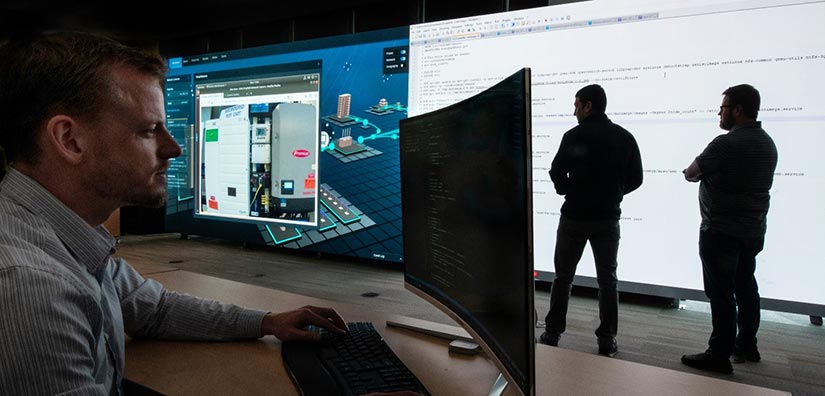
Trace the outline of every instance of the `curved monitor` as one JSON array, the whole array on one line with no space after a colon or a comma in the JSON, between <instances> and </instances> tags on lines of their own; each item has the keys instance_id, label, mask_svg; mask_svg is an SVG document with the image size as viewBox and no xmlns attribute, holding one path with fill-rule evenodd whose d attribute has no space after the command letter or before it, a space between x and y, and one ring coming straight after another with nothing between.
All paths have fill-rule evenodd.
<instances>
[{"instance_id":1,"label":"curved monitor","mask_svg":"<svg viewBox=\"0 0 825 396\"><path fill-rule=\"evenodd\" d=\"M483 92L450 106L400 121L402 207L405 268L405 287L439 308L462 325L497 365L505 379L526 395L534 394L535 351L532 213L532 182L530 108L530 68L524 68Z\"/></svg>"}]
</instances>

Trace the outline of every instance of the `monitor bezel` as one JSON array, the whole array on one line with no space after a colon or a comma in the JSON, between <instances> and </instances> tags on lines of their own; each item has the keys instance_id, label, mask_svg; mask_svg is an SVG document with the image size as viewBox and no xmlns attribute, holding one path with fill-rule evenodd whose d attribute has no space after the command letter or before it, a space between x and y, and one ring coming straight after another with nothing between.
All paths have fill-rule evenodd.
<instances>
[{"instance_id":1,"label":"monitor bezel","mask_svg":"<svg viewBox=\"0 0 825 396\"><path fill-rule=\"evenodd\" d=\"M194 136L193 151L190 155L192 166L195 205L192 210L193 218L215 221L255 224L268 226L318 227L318 218L313 222L300 222L261 217L257 218L250 215L242 216L202 211L201 201L203 197L202 186L204 137L200 109L200 95L196 92L193 97L195 104ZM255 78L293 77L305 74L322 74L322 59L313 59L292 62L278 63L262 66L245 67L193 74L194 79L193 88L204 82L196 79L209 77L208 83L234 82ZM319 213L319 194L316 187L314 213ZM314 167L316 178L321 178L317 159ZM316 135L314 147L319 147L318 127L316 118ZM319 110L322 92L319 84L317 90Z\"/></svg>"}]
</instances>

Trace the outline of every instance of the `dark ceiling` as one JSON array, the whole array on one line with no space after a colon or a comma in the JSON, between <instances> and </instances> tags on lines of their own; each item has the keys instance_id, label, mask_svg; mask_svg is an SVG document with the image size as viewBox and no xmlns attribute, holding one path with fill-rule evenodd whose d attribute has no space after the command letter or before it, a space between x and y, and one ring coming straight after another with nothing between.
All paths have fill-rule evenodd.
<instances>
[{"instance_id":1,"label":"dark ceiling","mask_svg":"<svg viewBox=\"0 0 825 396\"><path fill-rule=\"evenodd\" d=\"M77 30L94 31L136 41L140 40L155 41L222 30L340 10L348 10L361 5L378 2L374 0L357 0L335 1L328 0L298 1L281 1L277 0L263 1L241 0L224 1L208 0L186 3L178 1L147 0L136 2L95 1L79 2L49 2L42 0L13 0L0 2L0 42L16 32L36 30Z\"/></svg>"}]
</instances>

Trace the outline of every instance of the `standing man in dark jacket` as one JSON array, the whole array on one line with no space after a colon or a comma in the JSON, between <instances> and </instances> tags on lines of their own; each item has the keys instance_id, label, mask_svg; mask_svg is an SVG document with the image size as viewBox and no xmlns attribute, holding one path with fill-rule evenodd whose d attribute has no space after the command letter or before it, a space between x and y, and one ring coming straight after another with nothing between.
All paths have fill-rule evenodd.
<instances>
[{"instance_id":1,"label":"standing man in dark jacket","mask_svg":"<svg viewBox=\"0 0 825 396\"><path fill-rule=\"evenodd\" d=\"M642 183L643 178L640 152L633 135L620 126L611 122L605 114L607 100L605 92L600 85L587 85L575 94L574 112L579 124L564 134L558 151L552 163L550 175L558 194L566 196L558 226L554 260L556 277L552 285L550 307L546 319L546 331L540 336L540 342L556 347L566 327L566 316L573 279L585 246L589 240L593 252L597 273L600 325L595 332L598 338L599 354L612 357L618 352L616 340L618 316L617 257L620 235L620 204L624 195L636 190Z\"/></svg>"},{"instance_id":2,"label":"standing man in dark jacket","mask_svg":"<svg viewBox=\"0 0 825 396\"><path fill-rule=\"evenodd\" d=\"M773 178L778 159L777 149L772 139L756 120L761 100L759 92L751 85L744 84L731 87L724 91L719 113L721 128L730 132L716 137L683 172L688 182L700 182L699 197L701 218L699 241L699 253L702 263L705 292L710 301L713 328L706 352L682 356L682 362L691 367L729 374L733 371L729 356L734 355L734 362L740 363L746 361L758 362L762 359L757 348L756 334L760 323L760 297L755 276L755 257L763 249Z\"/></svg>"}]
</instances>

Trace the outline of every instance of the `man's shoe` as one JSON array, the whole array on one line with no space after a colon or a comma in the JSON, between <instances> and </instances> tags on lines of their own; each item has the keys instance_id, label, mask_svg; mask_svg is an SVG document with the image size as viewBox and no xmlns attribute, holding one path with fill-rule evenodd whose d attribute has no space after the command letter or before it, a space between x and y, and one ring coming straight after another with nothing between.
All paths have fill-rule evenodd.
<instances>
[{"instance_id":1,"label":"man's shoe","mask_svg":"<svg viewBox=\"0 0 825 396\"><path fill-rule=\"evenodd\" d=\"M598 354L609 357L614 357L618 352L617 343L615 339L611 339L607 340L599 340L598 345L599 343L599 347Z\"/></svg>"},{"instance_id":2,"label":"man's shoe","mask_svg":"<svg viewBox=\"0 0 825 396\"><path fill-rule=\"evenodd\" d=\"M683 355L681 359L682 363L693 368L725 374L732 374L733 368L729 359L718 357L706 352L692 355Z\"/></svg>"},{"instance_id":3,"label":"man's shoe","mask_svg":"<svg viewBox=\"0 0 825 396\"><path fill-rule=\"evenodd\" d=\"M539 342L546 345L557 347L559 342L560 336L559 334L551 334L546 331L541 334L541 335L539 339Z\"/></svg>"},{"instance_id":4,"label":"man's shoe","mask_svg":"<svg viewBox=\"0 0 825 396\"><path fill-rule=\"evenodd\" d=\"M757 349L746 351L734 351L733 358L733 363L757 362L761 361L761 355Z\"/></svg>"}]
</instances>

